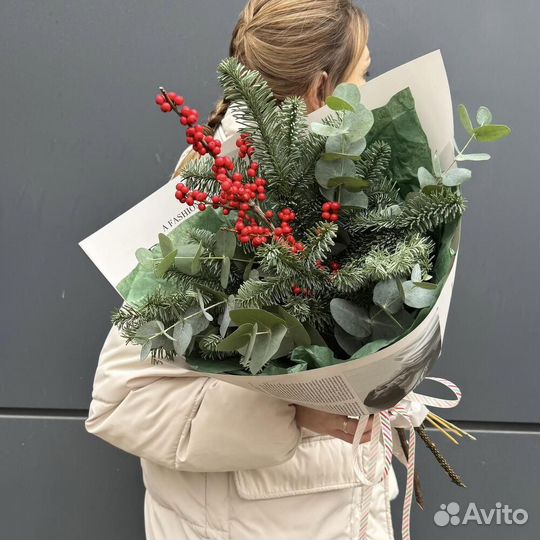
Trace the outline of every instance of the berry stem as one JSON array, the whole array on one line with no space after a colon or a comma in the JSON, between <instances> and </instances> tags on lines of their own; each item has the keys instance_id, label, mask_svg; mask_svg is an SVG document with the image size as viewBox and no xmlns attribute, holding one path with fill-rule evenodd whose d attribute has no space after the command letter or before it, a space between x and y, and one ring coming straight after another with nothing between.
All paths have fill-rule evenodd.
<instances>
[{"instance_id":1,"label":"berry stem","mask_svg":"<svg viewBox=\"0 0 540 540\"><path fill-rule=\"evenodd\" d=\"M273 231L275 230L275 227L271 221L269 221L260 207L260 206L252 201L249 202L251 203L249 203L253 210L262 221L265 222L268 227Z\"/></svg>"},{"instance_id":2,"label":"berry stem","mask_svg":"<svg viewBox=\"0 0 540 540\"><path fill-rule=\"evenodd\" d=\"M174 112L180 117L181 117L181 115L178 109L176 104L169 98L168 94L162 86L158 87L160 92L171 107Z\"/></svg>"}]
</instances>

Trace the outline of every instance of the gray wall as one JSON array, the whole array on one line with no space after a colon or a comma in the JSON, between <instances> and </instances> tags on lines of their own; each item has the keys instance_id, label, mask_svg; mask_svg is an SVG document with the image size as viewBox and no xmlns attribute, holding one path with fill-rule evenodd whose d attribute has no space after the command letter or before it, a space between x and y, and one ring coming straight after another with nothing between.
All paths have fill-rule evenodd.
<instances>
[{"instance_id":1,"label":"gray wall","mask_svg":"<svg viewBox=\"0 0 540 540\"><path fill-rule=\"evenodd\" d=\"M226 53L230 32L244 0L221 2L94 0L87 2L4 0L0 4L0 108L3 128L0 135L2 266L0 424L0 539L144 538L139 461L84 432L84 425L98 353L109 327L109 312L120 300L76 243L165 183L184 145L176 123L158 113L152 101L158 83L182 92L204 115L218 96L214 67ZM442 440L440 445L470 487L463 491L447 482L428 455L420 449L418 466L426 495L426 511L413 513L413 533L416 538L538 539L539 373L539 175L539 1L466 0L366 0L363 4L371 18L372 76L437 48L442 48L455 104L464 101L472 110L482 103L492 108L497 119L514 127L513 137L493 147L494 160L478 167L465 191L471 206L464 220L464 233L444 352L434 374L454 380L465 392L461 406L445 415L469 427L479 440L454 448ZM490 509L498 502L529 511L529 523L522 526L434 526L433 512L451 501ZM396 527L401 514L399 498L395 506Z\"/></svg>"}]
</instances>

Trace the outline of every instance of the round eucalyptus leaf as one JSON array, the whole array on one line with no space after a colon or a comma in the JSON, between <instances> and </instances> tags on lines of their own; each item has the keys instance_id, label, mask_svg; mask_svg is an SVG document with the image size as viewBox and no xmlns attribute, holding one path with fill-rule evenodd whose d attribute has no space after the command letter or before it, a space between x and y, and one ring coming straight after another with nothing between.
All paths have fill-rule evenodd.
<instances>
[{"instance_id":1,"label":"round eucalyptus leaf","mask_svg":"<svg viewBox=\"0 0 540 540\"><path fill-rule=\"evenodd\" d=\"M177 253L176 250L173 250L167 254L160 262L157 266L154 271L155 277L162 278L167 270L172 267L175 263L175 258Z\"/></svg>"},{"instance_id":2,"label":"round eucalyptus leaf","mask_svg":"<svg viewBox=\"0 0 540 540\"><path fill-rule=\"evenodd\" d=\"M222 256L230 258L233 258L235 253L236 247L236 239L235 234L231 231L221 229L216 232L214 237L215 241L214 254L217 256Z\"/></svg>"},{"instance_id":3,"label":"round eucalyptus leaf","mask_svg":"<svg viewBox=\"0 0 540 540\"><path fill-rule=\"evenodd\" d=\"M220 326L219 331L222 338L225 336L231 322L230 315L230 311L235 308L235 295L230 295L227 300L226 306L221 318Z\"/></svg>"},{"instance_id":4,"label":"round eucalyptus leaf","mask_svg":"<svg viewBox=\"0 0 540 540\"><path fill-rule=\"evenodd\" d=\"M338 111L345 110L354 111L354 108L346 101L336 96L331 95L327 97L325 101L327 106L333 110Z\"/></svg>"},{"instance_id":5,"label":"round eucalyptus leaf","mask_svg":"<svg viewBox=\"0 0 540 540\"><path fill-rule=\"evenodd\" d=\"M191 271L192 275L195 275L200 272L201 266L201 257L204 250L202 243L200 243L191 262Z\"/></svg>"},{"instance_id":6,"label":"round eucalyptus leaf","mask_svg":"<svg viewBox=\"0 0 540 540\"><path fill-rule=\"evenodd\" d=\"M339 83L335 88L332 94L332 97L336 98L345 103L349 105L349 108L343 109L339 110L358 110L362 106L361 101L361 95L359 89L357 85L352 83Z\"/></svg>"},{"instance_id":7,"label":"round eucalyptus leaf","mask_svg":"<svg viewBox=\"0 0 540 540\"><path fill-rule=\"evenodd\" d=\"M342 327L348 334L360 338L368 337L371 333L370 317L366 309L347 300L339 298L333 298L330 303L330 309L332 316L338 325Z\"/></svg>"},{"instance_id":8,"label":"round eucalyptus leaf","mask_svg":"<svg viewBox=\"0 0 540 540\"><path fill-rule=\"evenodd\" d=\"M416 263L413 267L411 273L411 281L415 282L417 281L421 281L422 279L422 271L421 269L420 264Z\"/></svg>"},{"instance_id":9,"label":"round eucalyptus leaf","mask_svg":"<svg viewBox=\"0 0 540 540\"><path fill-rule=\"evenodd\" d=\"M232 333L220 342L218 344L216 347L217 351L228 352L236 351L240 348L244 346L249 342L253 327L253 323L246 323L241 325Z\"/></svg>"},{"instance_id":10,"label":"round eucalyptus leaf","mask_svg":"<svg viewBox=\"0 0 540 540\"><path fill-rule=\"evenodd\" d=\"M331 187L343 186L346 189L351 192L357 192L362 191L366 189L370 186L370 182L364 179L358 177L352 176L340 176L332 178L328 182L328 186Z\"/></svg>"},{"instance_id":11,"label":"round eucalyptus leaf","mask_svg":"<svg viewBox=\"0 0 540 540\"><path fill-rule=\"evenodd\" d=\"M282 324L281 324L270 327L264 327L260 329L260 333L256 337L249 364L249 369L252 374L257 374L272 357L276 354L280 347L282 341L287 333L287 327Z\"/></svg>"},{"instance_id":12,"label":"round eucalyptus leaf","mask_svg":"<svg viewBox=\"0 0 540 540\"><path fill-rule=\"evenodd\" d=\"M488 124L475 129L475 137L477 141L482 142L494 142L503 139L507 137L511 134L511 130L507 125L502 125Z\"/></svg>"},{"instance_id":13,"label":"round eucalyptus leaf","mask_svg":"<svg viewBox=\"0 0 540 540\"><path fill-rule=\"evenodd\" d=\"M243 309L235 309L230 311L230 318L237 324L251 323L256 322L271 328L272 327L278 325L284 325L286 321L274 314L262 309L248 308Z\"/></svg>"},{"instance_id":14,"label":"round eucalyptus leaf","mask_svg":"<svg viewBox=\"0 0 540 540\"><path fill-rule=\"evenodd\" d=\"M435 177L424 167L419 167L417 175L420 187L422 188L429 185L436 185L437 181Z\"/></svg>"},{"instance_id":15,"label":"round eucalyptus leaf","mask_svg":"<svg viewBox=\"0 0 540 540\"><path fill-rule=\"evenodd\" d=\"M135 334L135 338L148 339L153 337L162 333L165 329L164 325L161 321L157 320L153 320L145 323L138 328Z\"/></svg>"},{"instance_id":16,"label":"round eucalyptus leaf","mask_svg":"<svg viewBox=\"0 0 540 540\"><path fill-rule=\"evenodd\" d=\"M455 156L456 161L485 161L490 159L491 158L490 154L486 153L485 153L462 154L460 153Z\"/></svg>"},{"instance_id":17,"label":"round eucalyptus leaf","mask_svg":"<svg viewBox=\"0 0 540 540\"><path fill-rule=\"evenodd\" d=\"M396 281L394 278L378 282L374 288L373 293L373 302L390 313L394 314L401 310L403 306L402 298Z\"/></svg>"},{"instance_id":18,"label":"round eucalyptus leaf","mask_svg":"<svg viewBox=\"0 0 540 540\"><path fill-rule=\"evenodd\" d=\"M329 125L316 122L312 122L310 126L312 131L317 134L323 136L327 137L332 136L339 135L346 132L346 129L342 127L336 127Z\"/></svg>"},{"instance_id":19,"label":"round eucalyptus leaf","mask_svg":"<svg viewBox=\"0 0 540 540\"><path fill-rule=\"evenodd\" d=\"M440 160L440 158L437 151L436 150L433 156L433 161L432 159L434 173L436 177L441 177L442 175L442 168Z\"/></svg>"},{"instance_id":20,"label":"round eucalyptus leaf","mask_svg":"<svg viewBox=\"0 0 540 540\"><path fill-rule=\"evenodd\" d=\"M468 111L464 104L460 104L458 109L459 111L459 117L462 125L466 132L470 135L474 134L474 130Z\"/></svg>"},{"instance_id":21,"label":"round eucalyptus leaf","mask_svg":"<svg viewBox=\"0 0 540 540\"><path fill-rule=\"evenodd\" d=\"M226 255L223 259L221 267L220 279L220 283L223 288L226 289L227 287L230 275L231 261Z\"/></svg>"},{"instance_id":22,"label":"round eucalyptus leaf","mask_svg":"<svg viewBox=\"0 0 540 540\"><path fill-rule=\"evenodd\" d=\"M442 183L447 186L456 186L461 185L465 181L470 179L472 175L471 170L464 168L453 168L444 174L442 179Z\"/></svg>"},{"instance_id":23,"label":"round eucalyptus leaf","mask_svg":"<svg viewBox=\"0 0 540 540\"><path fill-rule=\"evenodd\" d=\"M356 112L351 112L347 111L344 113L343 126L346 130L347 135L352 143L354 142L366 137L366 136L372 127L374 122L374 117L372 112L362 105Z\"/></svg>"},{"instance_id":24,"label":"round eucalyptus leaf","mask_svg":"<svg viewBox=\"0 0 540 540\"><path fill-rule=\"evenodd\" d=\"M209 326L209 321L204 315L201 309L197 306L192 306L184 312L184 318L185 322L191 326L193 331L193 335L197 335L204 331Z\"/></svg>"},{"instance_id":25,"label":"round eucalyptus leaf","mask_svg":"<svg viewBox=\"0 0 540 540\"><path fill-rule=\"evenodd\" d=\"M326 142L325 153L322 158L325 160L333 160L343 158L347 158L355 160L360 159L362 153L366 147L366 142L365 138L352 142L348 138L346 135L338 135L340 136L329 137Z\"/></svg>"},{"instance_id":26,"label":"round eucalyptus leaf","mask_svg":"<svg viewBox=\"0 0 540 540\"><path fill-rule=\"evenodd\" d=\"M349 334L338 325L334 326L334 336L339 345L348 355L352 355L361 348L365 341L365 340L356 337Z\"/></svg>"},{"instance_id":27,"label":"round eucalyptus leaf","mask_svg":"<svg viewBox=\"0 0 540 540\"><path fill-rule=\"evenodd\" d=\"M419 309L431 306L435 300L436 294L436 289L426 288L417 286L411 281L406 281L402 283L405 296L404 301L408 306Z\"/></svg>"},{"instance_id":28,"label":"round eucalyptus leaf","mask_svg":"<svg viewBox=\"0 0 540 540\"><path fill-rule=\"evenodd\" d=\"M140 360L143 361L147 358L151 351L152 345L151 341L150 340L146 342L145 342L141 349L140 354Z\"/></svg>"},{"instance_id":29,"label":"round eucalyptus leaf","mask_svg":"<svg viewBox=\"0 0 540 540\"><path fill-rule=\"evenodd\" d=\"M165 257L170 253L173 251L174 247L171 239L166 235L162 233L159 233L158 236L160 248L162 253L163 257Z\"/></svg>"},{"instance_id":30,"label":"round eucalyptus leaf","mask_svg":"<svg viewBox=\"0 0 540 540\"><path fill-rule=\"evenodd\" d=\"M173 333L174 343L173 341L175 353L179 355L184 355L190 344L193 337L193 330L192 326L181 319L176 324L174 327Z\"/></svg>"},{"instance_id":31,"label":"round eucalyptus leaf","mask_svg":"<svg viewBox=\"0 0 540 540\"><path fill-rule=\"evenodd\" d=\"M356 173L356 169L353 160L346 158L342 158L332 161L326 161L322 159L318 160L315 167L315 176L318 182L322 187L327 188L329 187L328 183L332 178L339 177L354 177Z\"/></svg>"},{"instance_id":32,"label":"round eucalyptus leaf","mask_svg":"<svg viewBox=\"0 0 540 540\"><path fill-rule=\"evenodd\" d=\"M177 255L175 261L175 268L181 272L188 275L193 275L192 267L192 263L195 256L199 249L199 246L194 244L188 244L177 247Z\"/></svg>"},{"instance_id":33,"label":"round eucalyptus leaf","mask_svg":"<svg viewBox=\"0 0 540 540\"><path fill-rule=\"evenodd\" d=\"M341 192L341 204L344 206L350 206L367 209L369 204L369 199L365 191L351 192L346 189Z\"/></svg>"},{"instance_id":34,"label":"round eucalyptus leaf","mask_svg":"<svg viewBox=\"0 0 540 540\"><path fill-rule=\"evenodd\" d=\"M477 121L477 123L481 126L492 123L492 114L488 107L482 106L480 106L477 111L476 117Z\"/></svg>"}]
</instances>

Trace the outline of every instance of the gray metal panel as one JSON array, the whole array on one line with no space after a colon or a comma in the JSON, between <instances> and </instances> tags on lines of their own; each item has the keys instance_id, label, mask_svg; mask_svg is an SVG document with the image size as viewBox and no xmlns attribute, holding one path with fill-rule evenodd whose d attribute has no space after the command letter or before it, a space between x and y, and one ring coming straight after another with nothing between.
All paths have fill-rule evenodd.
<instances>
[{"instance_id":1,"label":"gray metal panel","mask_svg":"<svg viewBox=\"0 0 540 540\"><path fill-rule=\"evenodd\" d=\"M2 186L0 240L3 251L0 280L3 284L0 339L2 345L0 391L0 406L20 407L87 408L98 352L108 330L110 309L121 300L80 248L78 242L144 198L167 181L185 144L178 121L162 115L152 101L159 84L184 92L190 103L205 114L218 96L215 70L219 59L227 55L228 39L243 1L216 4L211 2L136 2L95 0L88 2L2 0L0 8L0 67L3 83L0 88Z\"/></svg>"},{"instance_id":2,"label":"gray metal panel","mask_svg":"<svg viewBox=\"0 0 540 540\"><path fill-rule=\"evenodd\" d=\"M47 540L144 539L143 503L144 489L139 459L117 449L85 431L82 420L77 418L61 419L25 418L0 416L0 540Z\"/></svg>"},{"instance_id":3,"label":"gray metal panel","mask_svg":"<svg viewBox=\"0 0 540 540\"><path fill-rule=\"evenodd\" d=\"M466 441L457 447L440 435L429 430L430 434L456 472L460 475L468 488L464 489L452 484L418 437L417 442L417 469L420 475L425 501L425 510L420 510L414 502L411 520L411 535L414 540L455 540L459 539L474 540L537 540L540 536L540 522L539 518L540 500L539 486L540 482L539 458L540 452L540 433L489 431L469 431L479 439L475 442ZM528 520L524 525L510 524L496 524L496 513L491 524L479 523L472 520L464 523L464 518L471 503L476 505L478 512L483 508L487 513L499 503L509 506L512 510L523 509L528 513ZM393 501L392 508L395 537L399 538L401 527L402 506L404 490L404 468L396 463L395 468L400 484L401 494ZM456 525L439 526L435 524L435 513L441 510L441 505L447 505L452 502L458 503L460 523Z\"/></svg>"}]
</instances>

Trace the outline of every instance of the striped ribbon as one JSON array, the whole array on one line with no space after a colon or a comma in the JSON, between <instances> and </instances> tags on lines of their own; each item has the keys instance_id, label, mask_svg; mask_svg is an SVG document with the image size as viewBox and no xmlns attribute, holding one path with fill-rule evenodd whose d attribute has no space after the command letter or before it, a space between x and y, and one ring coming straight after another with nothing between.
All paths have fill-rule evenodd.
<instances>
[{"instance_id":1,"label":"striped ribbon","mask_svg":"<svg viewBox=\"0 0 540 540\"><path fill-rule=\"evenodd\" d=\"M367 536L367 530L372 490L373 485L384 480L390 469L393 453L392 425L403 427L408 430L408 443L409 447L407 465L406 488L403 505L402 528L402 540L410 540L410 517L414 486L415 451L416 435L414 428L421 424L429 412L427 406L442 408L449 408L454 407L461 401L461 391L456 385L445 379L433 377L425 377L448 387L454 394L456 399L443 399L411 392L392 408L374 413L370 441L361 444L362 437L366 430L369 415L361 416L354 436L352 445L354 469L358 479L363 486L362 493L360 515L359 540L365 540ZM359 445L362 444L365 450L364 457ZM381 453L379 441L382 442L383 451Z\"/></svg>"}]
</instances>

